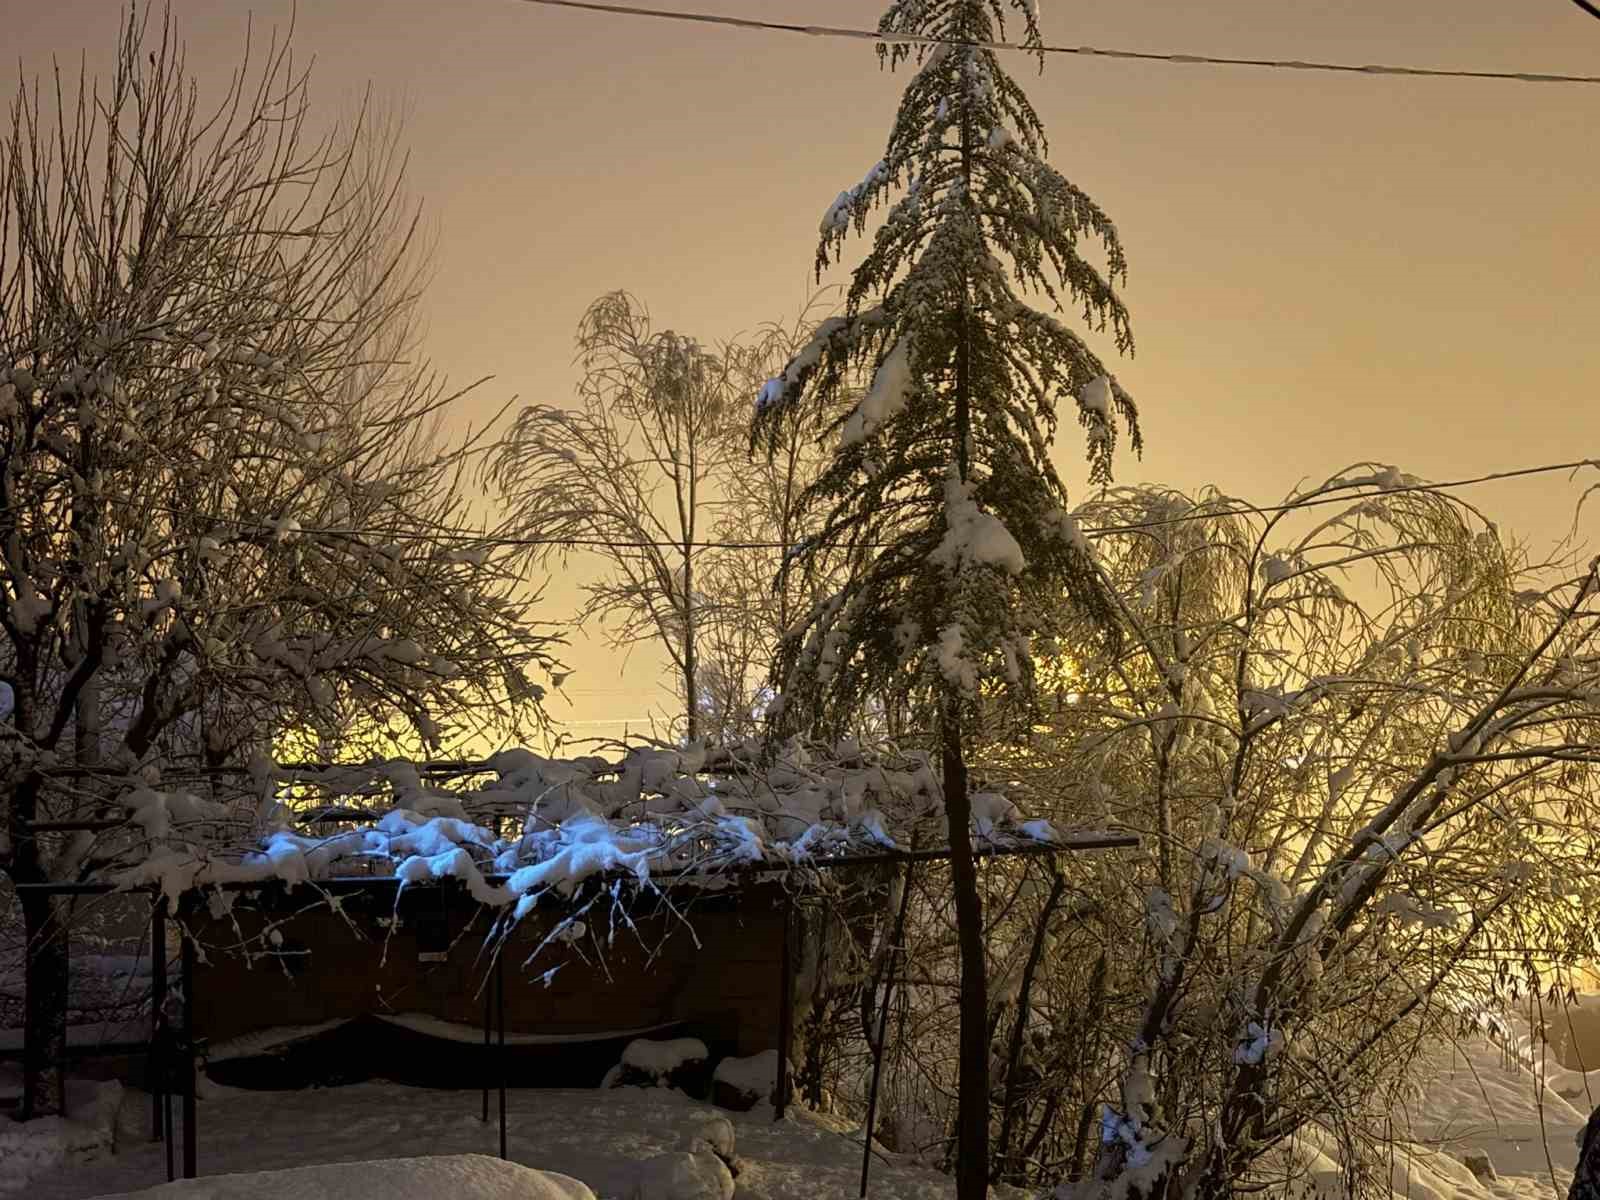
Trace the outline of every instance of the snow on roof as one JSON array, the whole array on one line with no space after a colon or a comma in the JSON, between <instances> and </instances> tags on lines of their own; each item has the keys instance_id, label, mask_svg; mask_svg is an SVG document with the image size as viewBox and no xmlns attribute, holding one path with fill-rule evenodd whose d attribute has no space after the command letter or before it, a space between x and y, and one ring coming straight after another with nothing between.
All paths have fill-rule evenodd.
<instances>
[{"instance_id":1,"label":"snow on roof","mask_svg":"<svg viewBox=\"0 0 1600 1200\"><path fill-rule=\"evenodd\" d=\"M118 888L156 887L173 900L192 889L217 885L294 884L355 876L393 878L400 886L457 879L480 904L510 908L518 918L549 894L566 898L594 877L652 882L687 878L715 886L733 872L836 864L943 843L941 785L923 757L865 752L852 740L828 751L792 744L770 756L754 741L735 747L633 745L619 757L549 758L525 749L506 750L451 781L425 781L416 763L394 761L325 769L279 768L257 780L271 791L224 804L144 784L125 793L130 822L125 849L98 878ZM1073 847L1045 820L1028 820L1008 798L987 793L975 798L976 834L987 852ZM343 828L310 834L285 796L327 818L330 803Z\"/></svg>"}]
</instances>

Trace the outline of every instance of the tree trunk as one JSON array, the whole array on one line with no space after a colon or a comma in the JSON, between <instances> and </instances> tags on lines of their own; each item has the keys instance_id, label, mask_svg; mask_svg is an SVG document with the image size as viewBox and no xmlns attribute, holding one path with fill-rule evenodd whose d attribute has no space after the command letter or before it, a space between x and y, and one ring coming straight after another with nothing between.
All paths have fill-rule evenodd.
<instances>
[{"instance_id":1,"label":"tree trunk","mask_svg":"<svg viewBox=\"0 0 1600 1200\"><path fill-rule=\"evenodd\" d=\"M65 1061L68 973L67 923L62 900L23 891L21 898L26 940L26 983L24 1007L24 1090L21 1116L23 1120L64 1114L63 1065Z\"/></svg>"},{"instance_id":2,"label":"tree trunk","mask_svg":"<svg viewBox=\"0 0 1600 1200\"><path fill-rule=\"evenodd\" d=\"M983 1200L987 1196L989 1171L989 1062L986 971L982 911L970 834L970 802L967 771L963 752L958 697L946 696L941 731L944 794L952 856L951 863L960 964L957 1138L956 1143L957 1200Z\"/></svg>"},{"instance_id":3,"label":"tree trunk","mask_svg":"<svg viewBox=\"0 0 1600 1200\"><path fill-rule=\"evenodd\" d=\"M683 577L684 585L683 606L684 640L682 661L686 704L686 737L688 742L693 743L699 735L699 701L697 683L696 629L693 596L693 582L692 549L687 543L683 549Z\"/></svg>"},{"instance_id":4,"label":"tree trunk","mask_svg":"<svg viewBox=\"0 0 1600 1200\"><path fill-rule=\"evenodd\" d=\"M1066 887L1066 877L1056 872L1049 893L1040 913L1021 980L1016 1006L1016 1015L1011 1029L1005 1064L1005 1080L1001 1125L995 1155L996 1182L1001 1182L1011 1165L1009 1161L1015 1116L1020 1099L1019 1076L1023 1045L1030 1014L1032 986L1041 961L1051 919Z\"/></svg>"},{"instance_id":5,"label":"tree trunk","mask_svg":"<svg viewBox=\"0 0 1600 1200\"><path fill-rule=\"evenodd\" d=\"M1600 1200L1600 1108L1596 1108L1589 1118L1583 1133L1579 1159L1568 1195L1568 1200Z\"/></svg>"}]
</instances>

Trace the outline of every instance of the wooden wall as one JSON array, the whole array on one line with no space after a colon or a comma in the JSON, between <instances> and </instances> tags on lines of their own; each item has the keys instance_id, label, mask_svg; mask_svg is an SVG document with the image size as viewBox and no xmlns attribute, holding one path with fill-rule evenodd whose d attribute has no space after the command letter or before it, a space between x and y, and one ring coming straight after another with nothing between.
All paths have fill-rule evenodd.
<instances>
[{"instance_id":1,"label":"wooden wall","mask_svg":"<svg viewBox=\"0 0 1600 1200\"><path fill-rule=\"evenodd\" d=\"M393 892L346 897L340 915L317 903L306 889L238 898L229 914L198 913L187 920L204 956L196 971L196 1035L215 1043L275 1026L308 1025L372 1014L421 1014L479 1029L483 1022L483 988L491 964L484 942L492 918L459 889L449 886L406 889L393 928L380 923L395 916ZM589 1036L680 1023L732 1054L746 1055L776 1047L779 1042L783 893L777 885L759 885L708 895L678 890L669 895L675 914L655 897L642 897L628 909L635 929L598 904L585 916L586 934L573 941L539 945L568 912L552 903L526 916L499 948L505 957L506 1034ZM269 943L269 928L282 940Z\"/></svg>"}]
</instances>

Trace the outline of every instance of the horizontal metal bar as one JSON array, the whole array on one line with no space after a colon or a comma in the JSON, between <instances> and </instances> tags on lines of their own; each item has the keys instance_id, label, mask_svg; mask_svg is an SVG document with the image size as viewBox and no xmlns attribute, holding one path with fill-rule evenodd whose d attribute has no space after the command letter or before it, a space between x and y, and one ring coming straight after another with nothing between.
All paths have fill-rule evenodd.
<instances>
[{"instance_id":1,"label":"horizontal metal bar","mask_svg":"<svg viewBox=\"0 0 1600 1200\"><path fill-rule=\"evenodd\" d=\"M122 891L133 893L150 893L156 890L155 885L147 885L125 888L108 883L68 882L13 882L13 889L19 892L29 891L45 895L99 895Z\"/></svg>"},{"instance_id":2,"label":"horizontal metal bar","mask_svg":"<svg viewBox=\"0 0 1600 1200\"><path fill-rule=\"evenodd\" d=\"M994 857L1043 856L1107 849L1136 848L1141 844L1138 835L1105 834L1066 842L1040 842L1029 844L1001 846L981 845L973 848L974 858ZM878 854L843 857L837 860L797 864L796 868L832 869L860 865L880 865L949 860L954 854L950 848L921 851L888 851Z\"/></svg>"},{"instance_id":3,"label":"horizontal metal bar","mask_svg":"<svg viewBox=\"0 0 1600 1200\"><path fill-rule=\"evenodd\" d=\"M64 1056L69 1059L79 1059L136 1054L149 1054L152 1045L147 1040L136 1042L119 1042L88 1045L67 1045ZM21 1046L13 1048L0 1048L0 1061L13 1060L21 1060L25 1052Z\"/></svg>"}]
</instances>

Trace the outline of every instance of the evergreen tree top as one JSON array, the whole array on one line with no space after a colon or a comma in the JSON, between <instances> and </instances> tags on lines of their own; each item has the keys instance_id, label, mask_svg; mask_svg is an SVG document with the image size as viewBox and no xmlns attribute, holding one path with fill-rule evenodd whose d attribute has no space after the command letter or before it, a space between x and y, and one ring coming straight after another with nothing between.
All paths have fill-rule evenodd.
<instances>
[{"instance_id":1,"label":"evergreen tree top","mask_svg":"<svg viewBox=\"0 0 1600 1200\"><path fill-rule=\"evenodd\" d=\"M985 43L1005 39L1007 16L1022 20L1024 46L1043 46L1032 0L896 0L880 23L880 54L892 68L915 57L883 159L825 210L816 261L818 273L839 259L850 232L866 236L869 214L886 208L867 255L854 270L842 314L826 322L757 400L756 442L798 410L838 444L834 460L804 498L816 544L844 545L852 565L848 584L788 637L779 655L778 676L795 712L822 728L844 723L864 700L952 688L971 698L987 680L1025 706L1032 696L1032 640L1050 635L1064 600L1092 610L1109 629L1114 620L1049 453L1061 398L1071 399L1085 433L1091 483L1109 483L1120 426L1139 449L1135 405L1079 334L1057 317L1022 302L1018 291L1041 297L1057 315L1071 304L1089 329L1109 332L1119 352L1134 348L1128 314L1115 288L1127 269L1115 227L1097 205L1047 163L1044 128L1026 96ZM1097 243L1104 255L1103 272L1083 256L1082 243ZM806 569L810 551L802 546L791 557L791 569ZM940 40L913 49L904 38Z\"/></svg>"}]
</instances>

